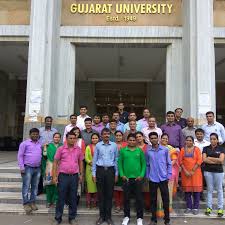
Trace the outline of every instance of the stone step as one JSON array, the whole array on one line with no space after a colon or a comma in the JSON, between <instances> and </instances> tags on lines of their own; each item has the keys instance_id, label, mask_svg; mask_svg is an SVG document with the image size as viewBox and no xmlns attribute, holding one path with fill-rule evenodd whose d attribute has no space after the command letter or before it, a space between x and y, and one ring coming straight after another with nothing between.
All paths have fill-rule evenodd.
<instances>
[{"instance_id":1,"label":"stone step","mask_svg":"<svg viewBox=\"0 0 225 225\"><path fill-rule=\"evenodd\" d=\"M21 192L22 188L22 183L20 182L0 182L0 192Z\"/></svg>"},{"instance_id":2,"label":"stone step","mask_svg":"<svg viewBox=\"0 0 225 225\"><path fill-rule=\"evenodd\" d=\"M15 173L19 174L20 172L19 167L17 166L8 166L4 164L5 165L0 165L0 174L3 173Z\"/></svg>"},{"instance_id":3,"label":"stone step","mask_svg":"<svg viewBox=\"0 0 225 225\"><path fill-rule=\"evenodd\" d=\"M20 182L22 181L21 174L17 173L0 173L0 182Z\"/></svg>"},{"instance_id":4,"label":"stone step","mask_svg":"<svg viewBox=\"0 0 225 225\"><path fill-rule=\"evenodd\" d=\"M198 215L194 216L193 214L184 214L183 211L185 210L176 210L175 208L171 214L171 218L176 218L180 217L189 218L202 218L206 219L207 218L214 219L218 219L217 214L216 216L216 211L213 211L212 215L208 217L204 215L204 210L200 210ZM0 203L0 214L25 214L23 207L21 204L6 204ZM37 215L48 214L53 217L54 217L55 211L54 209L49 209L47 208L43 205L37 205L39 209L31 214ZM84 207L79 206L78 209L78 215L84 215L88 216L93 215L98 215L99 213L98 209L90 209L90 210ZM114 216L123 217L123 213L122 211L119 213L115 213L113 209L112 211L112 215ZM131 216L135 218L136 213L133 208L132 210L131 208ZM150 217L150 213L146 212L145 213L144 217ZM66 215L68 214L68 210L69 209L65 208L64 213ZM225 219L223 218L219 218L223 220Z\"/></svg>"}]
</instances>

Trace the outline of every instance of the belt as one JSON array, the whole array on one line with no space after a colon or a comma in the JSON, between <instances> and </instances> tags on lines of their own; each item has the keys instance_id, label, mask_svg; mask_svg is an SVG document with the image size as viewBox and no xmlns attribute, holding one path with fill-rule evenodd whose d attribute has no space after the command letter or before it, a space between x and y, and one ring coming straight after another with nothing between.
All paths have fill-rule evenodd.
<instances>
[{"instance_id":1,"label":"belt","mask_svg":"<svg viewBox=\"0 0 225 225\"><path fill-rule=\"evenodd\" d=\"M78 173L73 174L61 173L60 172L61 175L66 176L76 176Z\"/></svg>"},{"instance_id":2,"label":"belt","mask_svg":"<svg viewBox=\"0 0 225 225\"><path fill-rule=\"evenodd\" d=\"M97 166L97 168L107 170L114 169L114 166L108 166L110 167L102 166Z\"/></svg>"},{"instance_id":3,"label":"belt","mask_svg":"<svg viewBox=\"0 0 225 225\"><path fill-rule=\"evenodd\" d=\"M24 164L24 166L27 166L35 169L40 168L40 166L36 167L34 167Z\"/></svg>"}]
</instances>

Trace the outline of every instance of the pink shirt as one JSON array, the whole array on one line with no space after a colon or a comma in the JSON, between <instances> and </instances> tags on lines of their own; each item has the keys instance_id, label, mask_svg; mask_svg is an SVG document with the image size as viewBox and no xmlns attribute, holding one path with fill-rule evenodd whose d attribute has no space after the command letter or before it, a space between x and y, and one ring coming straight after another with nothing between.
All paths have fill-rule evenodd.
<instances>
[{"instance_id":1,"label":"pink shirt","mask_svg":"<svg viewBox=\"0 0 225 225\"><path fill-rule=\"evenodd\" d=\"M82 161L84 158L81 148L77 146L73 146L70 150L66 144L60 147L59 147L55 155L55 159L60 161L59 164L58 173L74 174L79 173L79 161Z\"/></svg>"}]
</instances>

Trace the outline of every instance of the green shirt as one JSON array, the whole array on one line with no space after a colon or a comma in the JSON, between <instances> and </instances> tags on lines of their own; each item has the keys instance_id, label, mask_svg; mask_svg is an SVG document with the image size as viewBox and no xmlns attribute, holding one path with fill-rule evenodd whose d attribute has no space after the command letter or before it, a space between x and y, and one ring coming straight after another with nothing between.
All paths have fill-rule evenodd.
<instances>
[{"instance_id":1,"label":"green shirt","mask_svg":"<svg viewBox=\"0 0 225 225\"><path fill-rule=\"evenodd\" d=\"M142 150L139 148L138 147L134 150L130 150L127 145L127 147L121 149L119 153L118 165L119 169L119 173L121 177L125 176L128 178L132 178L143 177L145 176L146 166L145 156Z\"/></svg>"}]
</instances>

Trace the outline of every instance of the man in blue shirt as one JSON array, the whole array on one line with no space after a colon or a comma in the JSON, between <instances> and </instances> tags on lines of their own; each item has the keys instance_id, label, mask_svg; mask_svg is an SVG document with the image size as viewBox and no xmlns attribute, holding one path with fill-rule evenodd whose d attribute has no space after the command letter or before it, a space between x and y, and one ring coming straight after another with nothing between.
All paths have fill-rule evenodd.
<instances>
[{"instance_id":1,"label":"man in blue shirt","mask_svg":"<svg viewBox=\"0 0 225 225\"><path fill-rule=\"evenodd\" d=\"M146 163L147 165L146 176L149 181L150 197L150 201L152 216L150 225L156 225L157 223L156 211L157 207L157 191L159 187L161 193L163 204L164 212L165 216L164 217L165 225L169 225L170 223L169 206L169 201L168 180L171 178L172 174L172 165L170 157L168 148L165 147L158 144L158 134L155 132L151 132L149 135L149 139L152 145L152 146L149 145L146 152Z\"/></svg>"},{"instance_id":2,"label":"man in blue shirt","mask_svg":"<svg viewBox=\"0 0 225 225\"><path fill-rule=\"evenodd\" d=\"M124 132L124 124L121 122L120 122L119 118L120 120L120 116L119 112L114 112L112 116L112 120L115 120L116 122L116 130L118 130L122 132ZM109 128L109 122L106 127Z\"/></svg>"},{"instance_id":3,"label":"man in blue shirt","mask_svg":"<svg viewBox=\"0 0 225 225\"><path fill-rule=\"evenodd\" d=\"M118 178L118 168L117 164L118 154L118 149L116 143L109 141L110 134L110 130L108 128L104 128L101 133L102 137L102 141L97 144L95 148L92 165L92 171L93 181L96 182L97 186L99 201L99 206L100 216L98 220L96 221L96 225L100 225L105 222L109 225L114 225L114 224L111 218L112 202L114 186L115 182L117 182Z\"/></svg>"}]
</instances>

